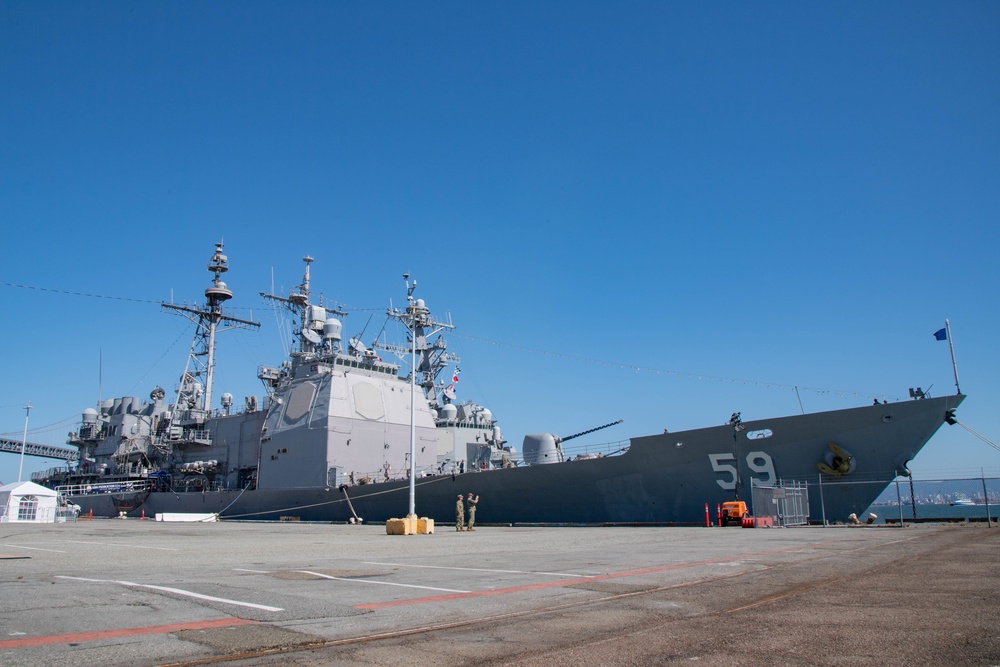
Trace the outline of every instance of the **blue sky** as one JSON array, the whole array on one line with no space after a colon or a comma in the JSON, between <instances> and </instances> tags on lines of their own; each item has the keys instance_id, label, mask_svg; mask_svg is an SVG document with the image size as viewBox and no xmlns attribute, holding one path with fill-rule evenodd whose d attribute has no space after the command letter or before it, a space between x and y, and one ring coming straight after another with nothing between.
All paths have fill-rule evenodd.
<instances>
[{"instance_id":1,"label":"blue sky","mask_svg":"<svg viewBox=\"0 0 1000 667\"><path fill-rule=\"evenodd\" d=\"M261 332L233 331L220 336L218 392L263 395L256 366L280 364L284 352L275 320L257 293L299 284L304 254L312 255L314 289L351 310L344 333L379 330L386 306L404 301L403 272L418 278L418 296L458 326L449 348L463 357L459 398L484 402L518 446L525 433L548 431L566 435L621 418L626 423L590 437L590 443L723 423L737 409L747 421L800 412L795 387L807 412L906 398L909 386L930 387L933 395L955 392L947 346L931 336L950 317L964 393L959 419L995 442L1000 439L996 247L1000 241L1000 5L987 2L778 3L554 2L335 3L331 2L11 2L0 4L0 216L3 236L0 431L20 439L26 401L32 401L29 440L58 446L97 396L146 395L158 384L172 392L190 346L191 325L157 306L160 300L202 302L214 242L225 240L234 315L259 319ZM911 465L926 478L944 471L1000 470L1000 454L958 427L944 428ZM0 453L0 481L17 479L18 456ZM28 457L25 476L54 462Z\"/></svg>"}]
</instances>

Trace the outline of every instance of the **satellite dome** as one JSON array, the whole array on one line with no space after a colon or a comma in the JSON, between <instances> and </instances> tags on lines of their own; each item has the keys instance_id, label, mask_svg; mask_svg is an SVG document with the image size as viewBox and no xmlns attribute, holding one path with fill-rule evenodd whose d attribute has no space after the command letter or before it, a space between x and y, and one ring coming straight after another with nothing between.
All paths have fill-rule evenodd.
<instances>
[{"instance_id":1,"label":"satellite dome","mask_svg":"<svg viewBox=\"0 0 1000 667\"><path fill-rule=\"evenodd\" d=\"M441 418L448 420L454 420L457 416L458 410L456 406L452 404L446 404L441 408L440 413Z\"/></svg>"},{"instance_id":2,"label":"satellite dome","mask_svg":"<svg viewBox=\"0 0 1000 667\"><path fill-rule=\"evenodd\" d=\"M326 320L323 326L324 337L329 340L334 340L338 341L341 340L342 324L337 318L331 318Z\"/></svg>"},{"instance_id":3,"label":"satellite dome","mask_svg":"<svg viewBox=\"0 0 1000 667\"><path fill-rule=\"evenodd\" d=\"M92 408L86 408L82 413L82 422L87 424L96 423L98 415L97 411Z\"/></svg>"}]
</instances>

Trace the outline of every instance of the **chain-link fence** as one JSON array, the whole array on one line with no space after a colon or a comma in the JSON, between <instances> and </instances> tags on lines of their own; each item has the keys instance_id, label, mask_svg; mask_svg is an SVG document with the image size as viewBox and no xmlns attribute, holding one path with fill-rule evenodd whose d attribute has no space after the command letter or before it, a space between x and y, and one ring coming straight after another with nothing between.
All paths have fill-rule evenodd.
<instances>
[{"instance_id":1,"label":"chain-link fence","mask_svg":"<svg viewBox=\"0 0 1000 667\"><path fill-rule=\"evenodd\" d=\"M752 513L755 518L770 517L774 526L788 526L807 525L809 521L809 492L807 484L796 481L784 482L779 480L778 484L773 486L759 486L754 484L752 490Z\"/></svg>"},{"instance_id":2,"label":"chain-link fence","mask_svg":"<svg viewBox=\"0 0 1000 667\"><path fill-rule=\"evenodd\" d=\"M944 479L916 479L912 476L897 477L886 484L885 479L875 480L845 478L832 480L823 475L810 485L813 494L819 494L819 516L810 517L812 522L826 524L851 522L850 517L832 516L826 509L836 498L838 506L844 506L843 498L858 498L859 502L850 505L859 520L866 522L874 515L873 523L903 524L910 522L960 522L971 521L996 522L1000 512L1000 477L982 475ZM872 484L884 489L871 503L867 502L872 496Z\"/></svg>"},{"instance_id":3,"label":"chain-link fence","mask_svg":"<svg viewBox=\"0 0 1000 667\"><path fill-rule=\"evenodd\" d=\"M881 513L880 522L893 523L936 521L983 521L993 524L1000 515L1000 478L993 477L923 480L914 479L910 476L896 479L874 502L869 511L877 514Z\"/></svg>"},{"instance_id":4,"label":"chain-link fence","mask_svg":"<svg viewBox=\"0 0 1000 667\"><path fill-rule=\"evenodd\" d=\"M983 475L943 479L916 479L912 476L893 478L877 475L834 478L819 474L815 480L780 480L772 486L753 486L751 512L756 518L771 517L774 526L791 526L811 524L829 525L855 523L903 524L918 522L997 522L1000 517L1000 477Z\"/></svg>"}]
</instances>

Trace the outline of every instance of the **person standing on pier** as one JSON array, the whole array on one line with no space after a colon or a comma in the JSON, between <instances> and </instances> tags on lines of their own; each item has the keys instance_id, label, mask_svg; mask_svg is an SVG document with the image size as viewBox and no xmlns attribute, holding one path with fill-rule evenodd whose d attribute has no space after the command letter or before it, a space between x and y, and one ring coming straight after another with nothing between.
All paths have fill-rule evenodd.
<instances>
[{"instance_id":1,"label":"person standing on pier","mask_svg":"<svg viewBox=\"0 0 1000 667\"><path fill-rule=\"evenodd\" d=\"M467 531L474 531L476 508L476 506L480 500L478 495L473 498L473 495L470 491L466 500L468 508L469 517Z\"/></svg>"},{"instance_id":2,"label":"person standing on pier","mask_svg":"<svg viewBox=\"0 0 1000 667\"><path fill-rule=\"evenodd\" d=\"M465 508L463 502L463 496L459 493L456 508L456 531L462 531L464 528Z\"/></svg>"}]
</instances>

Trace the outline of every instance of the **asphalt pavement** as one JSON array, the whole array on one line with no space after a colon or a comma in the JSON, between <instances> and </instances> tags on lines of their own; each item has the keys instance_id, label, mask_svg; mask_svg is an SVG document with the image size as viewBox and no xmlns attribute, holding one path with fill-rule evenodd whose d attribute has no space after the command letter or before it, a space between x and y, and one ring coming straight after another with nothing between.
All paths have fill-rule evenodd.
<instances>
[{"instance_id":1,"label":"asphalt pavement","mask_svg":"<svg viewBox=\"0 0 1000 667\"><path fill-rule=\"evenodd\" d=\"M99 520L54 525L0 524L0 665L15 666L313 665L1000 665L996 604L1000 597L1000 529L980 524L808 527L782 529L625 527L480 527L470 533L439 525L433 535L386 535L384 526L281 523L163 523L135 520Z\"/></svg>"}]
</instances>

